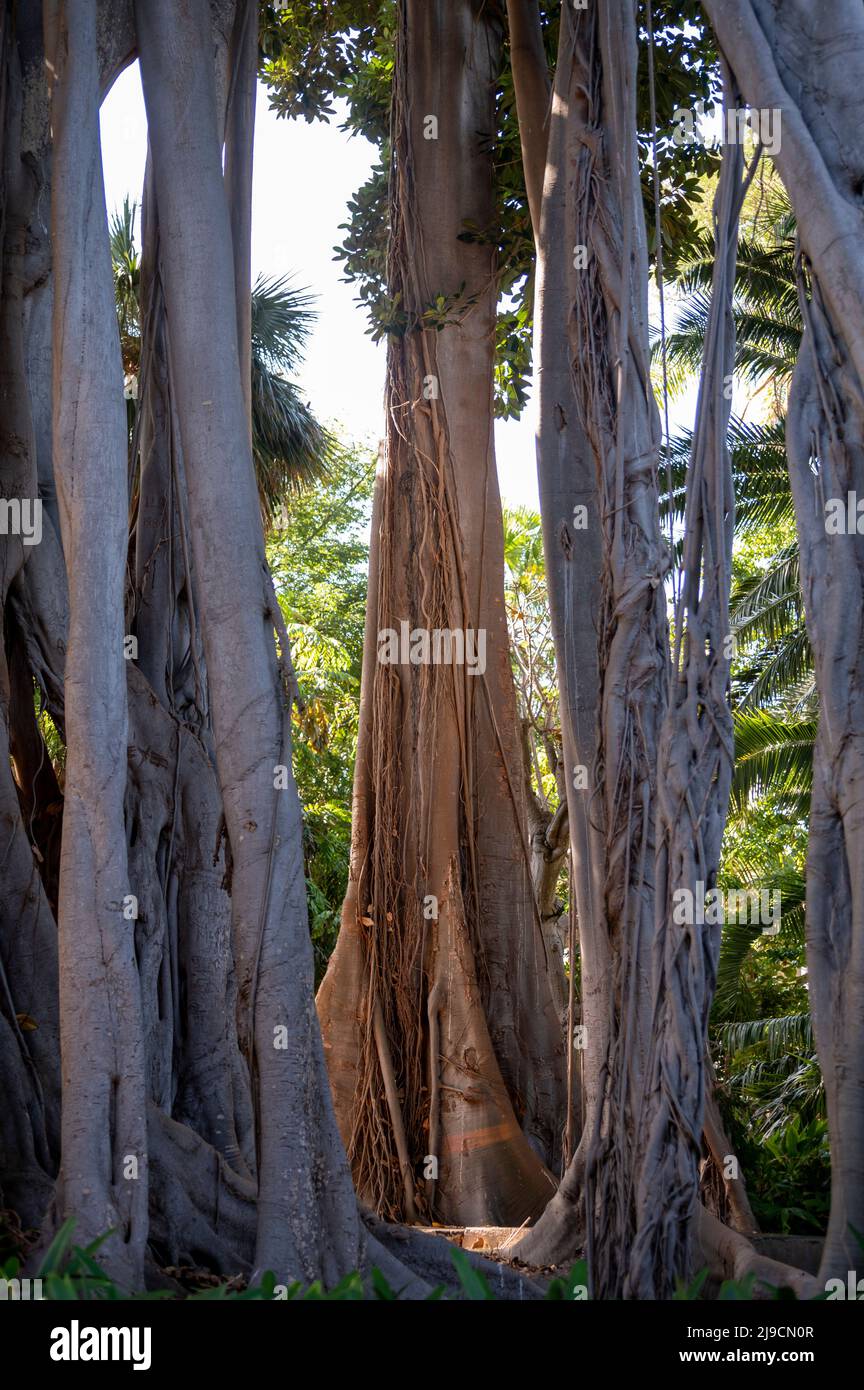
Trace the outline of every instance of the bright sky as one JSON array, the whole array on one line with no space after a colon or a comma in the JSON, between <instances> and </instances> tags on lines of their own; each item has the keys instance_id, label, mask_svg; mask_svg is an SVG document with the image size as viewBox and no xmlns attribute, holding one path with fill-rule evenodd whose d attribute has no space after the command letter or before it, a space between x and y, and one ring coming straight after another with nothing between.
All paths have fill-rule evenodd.
<instances>
[{"instance_id":1,"label":"bright sky","mask_svg":"<svg viewBox=\"0 0 864 1390\"><path fill-rule=\"evenodd\" d=\"M354 302L354 290L340 280L340 263L333 260L333 247L343 238L338 227L347 220L347 202L366 179L374 159L374 147L360 137L348 138L333 121L329 125L279 119L269 110L267 92L260 86L257 109L253 206L253 277L291 274L298 285L310 288L317 296L317 318L300 381L317 416L326 422L340 424L343 437L376 445L383 427L384 346L366 336L366 312ZM122 204L125 194L140 202L146 151L146 122L137 63L122 73L102 107L103 161L109 214ZM502 494L509 503L538 507L534 438L534 411L530 404L519 422L497 422L496 446Z\"/></svg>"}]
</instances>

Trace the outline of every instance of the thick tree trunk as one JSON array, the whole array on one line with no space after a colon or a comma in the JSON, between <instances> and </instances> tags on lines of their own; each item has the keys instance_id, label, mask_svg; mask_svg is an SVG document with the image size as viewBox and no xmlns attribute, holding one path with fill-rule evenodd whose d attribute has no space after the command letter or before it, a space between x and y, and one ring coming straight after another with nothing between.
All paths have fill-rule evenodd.
<instances>
[{"instance_id":1,"label":"thick tree trunk","mask_svg":"<svg viewBox=\"0 0 864 1390\"><path fill-rule=\"evenodd\" d=\"M779 111L781 140L774 160L791 197L802 251L801 300L806 327L787 414L787 447L800 544L804 601L820 699L820 726L815 755L808 858L807 919L809 982L815 1036L826 1087L832 1164L832 1206L820 1277L844 1277L861 1259L860 1233L864 1232L864 923L864 831L860 790L864 773L864 643L860 627L864 589L864 539L858 534L827 534L826 502L864 494L864 229L861 210L864 163L861 134L864 111L864 9L854 0L841 0L816 12L803 0L703 0L719 43L750 107Z\"/></svg>"},{"instance_id":2,"label":"thick tree trunk","mask_svg":"<svg viewBox=\"0 0 864 1390\"><path fill-rule=\"evenodd\" d=\"M595 802L600 690L598 639L600 627L602 555L595 458L584 423L577 376L582 344L571 308L582 290L577 248L585 246L586 216L579 190L589 167L590 154L583 138L588 116L583 71L574 60L578 21L567 6L562 10L554 88L544 97L545 60L538 7L529 0L512 0L507 9L517 45L512 58L528 194L540 168L542 196L539 213L531 200L537 259L535 282L535 352L539 405L537 456L547 582L559 680L562 737L581 973L581 1027L578 1050L587 1131L592 1129L608 1041L611 963L603 910L604 841ZM569 1203L567 1178L559 1198L555 1199L550 1217Z\"/></svg>"},{"instance_id":3,"label":"thick tree trunk","mask_svg":"<svg viewBox=\"0 0 864 1390\"><path fill-rule=\"evenodd\" d=\"M4 617L0 658L0 826L2 830L3 891L0 895L0 1079L4 1092L0 1112L0 1204L15 1209L24 1225L37 1226L51 1197L59 1147L59 1039L56 926L52 910L56 905L58 835L47 845L49 819L35 806L39 794L49 790L52 779L42 773L34 746L40 743L33 716L33 685L23 659L20 632L8 600L38 546L24 545L20 534L0 535L0 601ZM38 242L30 230L39 194L39 165L23 152L21 134L28 86L10 13L6 8L0 15L0 124L2 156L0 210L0 246L2 250L2 292L0 296L0 489L4 498L16 499L31 509L38 498L37 451L28 394L24 326L24 299L43 269ZM40 857L50 861L50 873L40 874ZM50 902L45 884L50 880L55 901Z\"/></svg>"},{"instance_id":4,"label":"thick tree trunk","mask_svg":"<svg viewBox=\"0 0 864 1390\"><path fill-rule=\"evenodd\" d=\"M732 471L727 435L731 406L725 386L734 369L735 347L732 308L740 210L746 190L741 146L727 144L714 207L715 264L691 456L687 475L683 567L675 623L675 655L670 700L661 731L657 772L658 793L652 1048L645 1084L639 1144L634 1163L636 1236L626 1273L625 1292L636 1298L671 1297L678 1282L691 1274L692 1223L697 1207L705 1100L708 1021L715 985L722 925L679 924L673 908L682 889L694 904L716 887L734 760L732 718L729 697L730 658L727 645L734 522ZM737 95L727 73L725 109L737 108Z\"/></svg>"},{"instance_id":5,"label":"thick tree trunk","mask_svg":"<svg viewBox=\"0 0 864 1390\"><path fill-rule=\"evenodd\" d=\"M659 430L647 370L647 259L635 143L636 32L633 5L609 2L578 16L562 8L540 217L534 212L538 268L536 347L541 407L538 460L551 607L558 659L574 878L580 940L586 1122L582 1142L540 1224L519 1245L520 1256L539 1263L571 1260L587 1239L596 1291L615 1296L687 1264L666 1239L671 1228L681 1231L685 1253L698 1185L707 1013L712 991L712 947L688 934L689 955L666 929L673 887L699 877L684 861L694 854L707 883L716 873L732 756L721 637L725 634L732 518L720 362L731 371L726 262L712 333L711 404L702 403L699 465L690 478L687 608L694 628L714 642L710 654L690 649L672 707L667 712L668 644L661 595L668 559L660 534L656 473ZM514 69L527 183L535 178L542 86L535 68L543 61L539 13L527 0L509 0L511 23L519 41ZM682 821L673 794L673 765L696 736L709 791ZM665 1231L663 1255L649 1248L659 1221ZM665 1199L658 1153L670 1159ZM702 999L691 1022L683 1001ZM654 882L655 836L659 845L657 891Z\"/></svg>"},{"instance_id":6,"label":"thick tree trunk","mask_svg":"<svg viewBox=\"0 0 864 1390\"><path fill-rule=\"evenodd\" d=\"M82 196L97 185L97 98L129 58L134 40L128 5L96 8L70 0L68 70L61 63L55 115L58 138L56 399L51 405L49 321L54 289L44 227L50 152L38 7L22 0L11 37L4 8L1 39L16 44L27 75L13 111L1 86L4 146L1 439L4 486L21 497L44 497L42 542L29 553L18 537L4 537L2 561L9 668L0 673L6 776L0 787L6 889L0 921L0 1052L6 1105L0 1108L1 1195L34 1225L47 1204L57 1158L56 825L62 799L32 714L32 673L69 751L69 800L61 914L67 925L70 894L85 851L94 742L104 788L95 830L111 871L128 857L124 896L137 895L138 912L112 956L117 1014L94 1029L86 1068L83 1028L72 1033L78 1071L66 1089L63 1207L79 1218L79 1239L120 1228L105 1257L122 1282L141 1285L143 1240L158 1259L211 1266L229 1274L269 1265L285 1277L335 1279L376 1264L406 1296L427 1297L432 1284L415 1276L360 1222L332 1111L314 1012L296 793L282 790L290 764L287 712L273 638L275 597L266 573L242 382L243 258L248 256L249 119L231 123L235 172L223 184L219 156L226 109L250 111L254 45L231 3L147 6L140 25L155 152L148 193L145 337L160 344L161 371L141 393L150 415L140 431L152 513L137 525L139 661L159 692L123 653L122 579L125 559L126 441L103 203ZM100 1064L119 1034L128 1050L112 1108L85 1134L82 1119L103 1099ZM75 398L79 400L77 445L57 457L66 557L60 545L52 463L51 413L60 442ZM98 990L100 965L78 949L64 964L64 1020L71 1012L68 982L84 969ZM408 1256L454 1286L446 1255L432 1242ZM95 420L94 399L107 423L99 444L80 459L76 447ZM96 510L90 479L110 452L115 466ZM140 1095L138 1148L128 1141L128 1094L134 1082ZM75 1198L84 1159L97 1173L88 1210ZM84 672L79 634L86 618L100 630ZM150 1143L150 1228L142 1207L145 1144ZM139 1200L129 1221L119 1207L133 1185L138 1157ZM114 1191L111 1160L120 1145L128 1184ZM156 557L168 559L157 602L149 585ZM234 1010L237 995L247 1057L240 1056ZM502 1296L522 1296L522 1280L504 1279ZM162 216L172 233L160 268ZM84 603L100 563L105 583ZM85 356L69 356L73 324ZM61 85L83 68L90 84ZM74 131L67 120L76 102L83 117ZM250 1063L255 1089L256 1134L250 1104ZM231 905L238 969L228 941ZM202 647L195 637L200 582ZM197 230L202 208L212 245ZM100 877L80 872L98 894ZM232 572L237 524L240 562ZM210 762L215 740L220 782Z\"/></svg>"},{"instance_id":7,"label":"thick tree trunk","mask_svg":"<svg viewBox=\"0 0 864 1390\"><path fill-rule=\"evenodd\" d=\"M663 585L668 559L660 533L657 480L659 423L648 376L646 242L637 160L635 111L636 33L633 0L613 0L582 12L563 11L539 241L541 406L540 471L552 609L560 661L566 757L573 770L580 764L570 815L584 992L586 1123L583 1139L554 1201L519 1251L534 1262L558 1258L579 1233L578 1196L587 1182L587 1233L596 1287L603 1293L621 1292L621 1268L634 1234L629 1165L636 1143L651 1030L650 993L653 922L656 758L669 661ZM572 375L569 383L560 363L565 340ZM594 1220L605 1235L595 1247ZM579 565L569 568L569 552L579 556Z\"/></svg>"},{"instance_id":8,"label":"thick tree trunk","mask_svg":"<svg viewBox=\"0 0 864 1390\"><path fill-rule=\"evenodd\" d=\"M225 154L225 177L232 231L240 372L250 431L252 426L251 411L251 266L252 188L256 88L258 60L258 0L237 0L230 52L230 76L226 115Z\"/></svg>"},{"instance_id":9,"label":"thick tree trunk","mask_svg":"<svg viewBox=\"0 0 864 1390\"><path fill-rule=\"evenodd\" d=\"M147 1228L147 1161L143 1032L123 822L127 733L123 597L127 525L126 420L101 167L95 0L63 0L45 7L53 61L54 174L52 212L55 286L54 317L54 459L69 590L69 639L65 677L67 756L59 915L61 1057L63 1074L62 1159L58 1196L61 1216L76 1218L76 1238L82 1245L114 1228L100 1255L106 1268L134 1286L141 1283Z\"/></svg>"},{"instance_id":10,"label":"thick tree trunk","mask_svg":"<svg viewBox=\"0 0 864 1390\"><path fill-rule=\"evenodd\" d=\"M333 1279L360 1263L360 1233L348 1169L332 1113L312 995L313 965L306 915L299 805L291 771L289 712L277 664L265 559L240 366L231 229L222 172L213 69L200 58L210 45L208 8L198 0L148 0L135 8L163 250L162 263L173 380L188 487L192 554L200 586L200 612L209 679L216 758L232 861L232 911L242 1037L255 1079L259 1165L256 1269L272 1269L280 1276Z\"/></svg>"},{"instance_id":11,"label":"thick tree trunk","mask_svg":"<svg viewBox=\"0 0 864 1390\"><path fill-rule=\"evenodd\" d=\"M440 1221L518 1222L541 1209L555 1185L539 1160L555 1162L564 1123L563 1050L539 916L531 885L517 720L503 599L503 537L492 440L492 378L496 282L491 246L458 239L466 223L485 230L493 217L491 157L481 133L492 128L501 34L496 17L464 0L455 4L401 3L393 104L390 290L405 318L404 331L391 336L388 358L386 459L378 478L355 795L352 870L340 937L318 999L339 1118L361 1192L390 1213L433 1212ZM485 672L456 664L384 664L375 658L384 633L445 629L485 640ZM422 318L438 297L444 297L446 322L439 332Z\"/></svg>"}]
</instances>

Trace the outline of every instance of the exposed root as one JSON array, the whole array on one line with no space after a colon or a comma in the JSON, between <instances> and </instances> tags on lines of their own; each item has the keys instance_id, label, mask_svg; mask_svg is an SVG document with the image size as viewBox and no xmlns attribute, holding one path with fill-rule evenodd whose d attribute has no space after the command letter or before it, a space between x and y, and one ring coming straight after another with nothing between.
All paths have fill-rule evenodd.
<instances>
[{"instance_id":1,"label":"exposed root","mask_svg":"<svg viewBox=\"0 0 864 1390\"><path fill-rule=\"evenodd\" d=\"M788 1288L800 1299L813 1299L823 1290L817 1279L803 1270L782 1263L760 1254L746 1237L724 1225L700 1206L697 1221L697 1237L703 1263L707 1263L710 1272L719 1278L741 1280L750 1275L755 1277L754 1298L763 1299L772 1297L775 1288Z\"/></svg>"},{"instance_id":2,"label":"exposed root","mask_svg":"<svg viewBox=\"0 0 864 1390\"><path fill-rule=\"evenodd\" d=\"M509 1252L521 1261L534 1267L563 1267L571 1264L584 1253L587 1235L584 1211L585 1140L583 1139L557 1191L550 1201L538 1223L516 1242Z\"/></svg>"},{"instance_id":3,"label":"exposed root","mask_svg":"<svg viewBox=\"0 0 864 1390\"><path fill-rule=\"evenodd\" d=\"M449 1292L462 1293L452 1258L453 1246L444 1238L426 1233L418 1229L384 1223L370 1212L363 1211L363 1222L371 1238L367 1247L370 1264L378 1264L377 1252L383 1251L398 1263L403 1272L407 1271L430 1287L444 1285ZM484 1275L496 1299L511 1301L536 1300L543 1297L542 1287L514 1269L466 1250L462 1253L472 1267ZM411 1298L427 1296L411 1292L406 1288L403 1297ZM397 1289L398 1285L393 1279L392 1286ZM379 1266L386 1275L385 1266Z\"/></svg>"},{"instance_id":4,"label":"exposed root","mask_svg":"<svg viewBox=\"0 0 864 1390\"><path fill-rule=\"evenodd\" d=\"M234 1173L221 1154L187 1126L181 1125L151 1106L148 1112L148 1134L150 1165L150 1246L162 1265L199 1265L229 1276L239 1273L248 1274L252 1265L256 1224L256 1192L254 1184Z\"/></svg>"}]
</instances>

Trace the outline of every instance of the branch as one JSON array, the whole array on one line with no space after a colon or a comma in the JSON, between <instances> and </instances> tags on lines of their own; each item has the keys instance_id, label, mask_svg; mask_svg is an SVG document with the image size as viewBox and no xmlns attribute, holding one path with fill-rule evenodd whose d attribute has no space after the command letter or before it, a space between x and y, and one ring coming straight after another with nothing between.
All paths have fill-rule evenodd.
<instances>
[{"instance_id":1,"label":"branch","mask_svg":"<svg viewBox=\"0 0 864 1390\"><path fill-rule=\"evenodd\" d=\"M510 39L511 61L516 98L524 176L535 240L539 240L541 211L548 138L548 120L551 96L551 85L543 40L538 0L507 0Z\"/></svg>"}]
</instances>

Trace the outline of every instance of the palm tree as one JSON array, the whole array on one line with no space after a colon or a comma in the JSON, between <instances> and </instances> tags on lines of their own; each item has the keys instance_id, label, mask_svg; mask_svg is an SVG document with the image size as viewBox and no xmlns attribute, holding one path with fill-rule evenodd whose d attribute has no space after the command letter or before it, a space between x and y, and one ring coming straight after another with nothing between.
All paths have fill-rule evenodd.
<instances>
[{"instance_id":1,"label":"palm tree","mask_svg":"<svg viewBox=\"0 0 864 1390\"><path fill-rule=\"evenodd\" d=\"M316 418L291 377L299 369L315 314L310 293L291 284L289 277L258 277L252 291L252 415L253 453L265 527L273 526L288 491L322 479L333 456L335 440ZM140 254L135 241L135 223L139 205L126 197L121 210L115 211L110 222L110 240L118 321L128 396L135 398L140 357ZM134 405L130 409L130 425L134 416Z\"/></svg>"},{"instance_id":2,"label":"palm tree","mask_svg":"<svg viewBox=\"0 0 864 1390\"><path fill-rule=\"evenodd\" d=\"M265 522L275 518L288 491L322 480L334 455L336 443L331 434L320 424L288 375L297 372L315 315L310 294L291 285L288 277L272 278L258 277L252 291L252 401L253 453Z\"/></svg>"}]
</instances>

